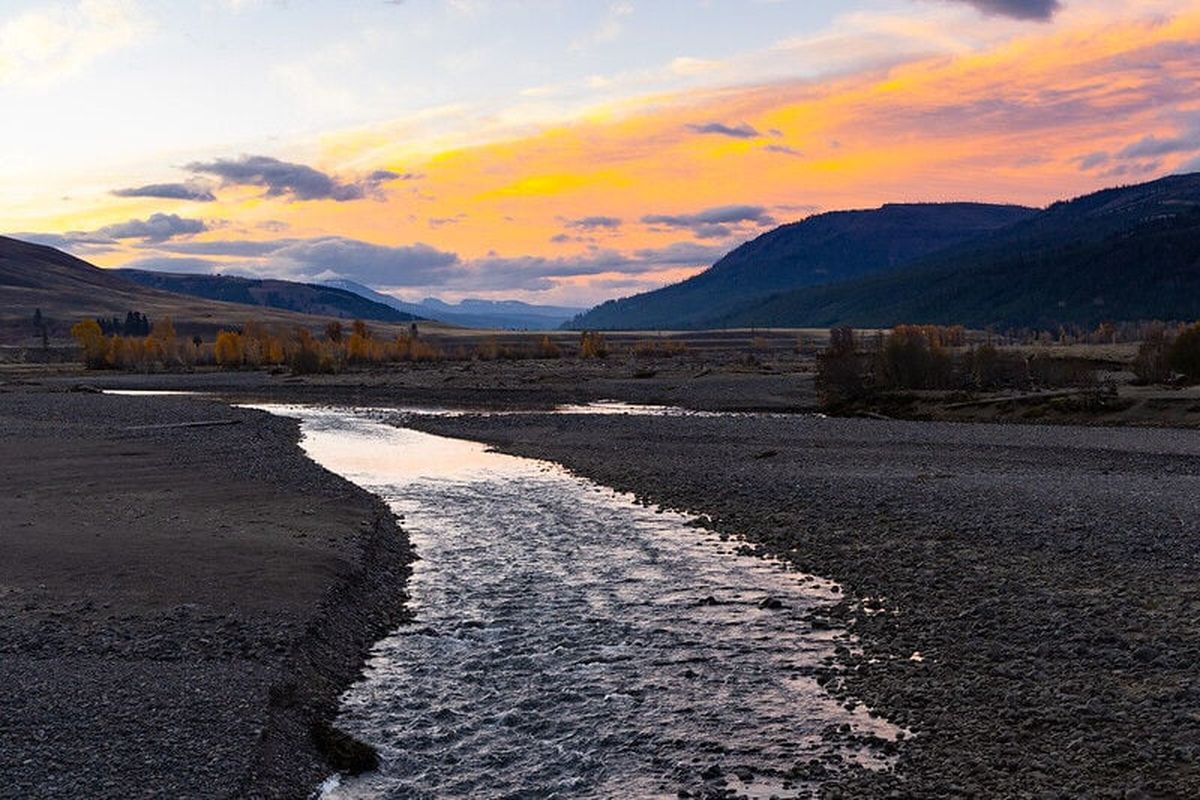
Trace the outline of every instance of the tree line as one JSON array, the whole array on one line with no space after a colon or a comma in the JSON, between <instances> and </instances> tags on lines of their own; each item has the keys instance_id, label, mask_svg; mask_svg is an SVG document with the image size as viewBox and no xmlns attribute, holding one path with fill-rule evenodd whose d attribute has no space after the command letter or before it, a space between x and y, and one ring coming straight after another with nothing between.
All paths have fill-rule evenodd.
<instances>
[{"instance_id":1,"label":"tree line","mask_svg":"<svg viewBox=\"0 0 1200 800\"><path fill-rule=\"evenodd\" d=\"M829 346L817 356L816 384L824 404L830 408L850 404L882 391L911 390L981 390L1084 387L1097 384L1096 363L1088 358L999 348L991 341L976 345L967 345L962 327L900 325L887 332L864 337L847 327L832 329ZM1132 369L1139 383L1200 382L1200 324L1176 325L1147 324ZM1114 326L1101 325L1092 341L1115 342Z\"/></svg>"},{"instance_id":2,"label":"tree line","mask_svg":"<svg viewBox=\"0 0 1200 800\"><path fill-rule=\"evenodd\" d=\"M329 322L318 336L304 327L276 329L252 320L237 329L220 330L212 342L205 342L198 336L180 338L170 317L150 323L143 315L133 316L135 334L115 333L96 320L85 320L71 327L71 335L79 346L82 363L89 369L143 370L206 367L226 369L286 367L298 374L331 373L359 366L454 360L494 360L553 359L572 354L584 359L604 359L609 353L604 335L588 331L580 335L578 349L572 349L546 335L537 341L503 342L493 335L473 345L448 346L422 337L415 322L406 332L391 336L378 336L363 320L354 320L348 328L338 321Z\"/></svg>"}]
</instances>

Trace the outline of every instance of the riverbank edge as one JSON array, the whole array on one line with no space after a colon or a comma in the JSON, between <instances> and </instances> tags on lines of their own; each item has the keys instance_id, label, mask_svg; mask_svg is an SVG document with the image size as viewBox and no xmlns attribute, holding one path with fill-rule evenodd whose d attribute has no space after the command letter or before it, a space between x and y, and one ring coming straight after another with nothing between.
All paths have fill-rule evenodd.
<instances>
[{"instance_id":1,"label":"riverbank edge","mask_svg":"<svg viewBox=\"0 0 1200 800\"><path fill-rule=\"evenodd\" d=\"M360 679L372 646L410 618L406 588L415 556L407 535L383 499L321 467L330 478L372 501L373 512L358 540L360 550L354 574L330 587L305 626L303 635L293 645L269 691L267 721L255 746L255 753L232 798L313 798L324 780L337 771L360 771L371 766L374 751L334 728L342 693ZM301 429L299 420L293 420L293 446L300 450Z\"/></svg>"}]
</instances>

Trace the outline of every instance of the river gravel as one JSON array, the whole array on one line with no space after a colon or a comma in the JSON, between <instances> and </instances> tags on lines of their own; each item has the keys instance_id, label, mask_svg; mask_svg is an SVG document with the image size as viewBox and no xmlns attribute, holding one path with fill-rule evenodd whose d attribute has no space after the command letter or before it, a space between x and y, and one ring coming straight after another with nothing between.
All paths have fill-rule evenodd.
<instances>
[{"instance_id":1,"label":"river gravel","mask_svg":"<svg viewBox=\"0 0 1200 800\"><path fill-rule=\"evenodd\" d=\"M804 571L828 576L846 587L846 598L833 614L857 634L863 652L841 652L840 669L823 677L826 685L871 707L917 735L900 749L896 772L833 777L824 784L825 795L852 797L1200 797L1200 684L1194 678L1200 655L1200 434L1190 431L913 423L812 418L690 418L534 415L410 420L421 430L489 442L506 452L560 462L584 477L702 517L714 530L744 538Z\"/></svg>"}]
</instances>

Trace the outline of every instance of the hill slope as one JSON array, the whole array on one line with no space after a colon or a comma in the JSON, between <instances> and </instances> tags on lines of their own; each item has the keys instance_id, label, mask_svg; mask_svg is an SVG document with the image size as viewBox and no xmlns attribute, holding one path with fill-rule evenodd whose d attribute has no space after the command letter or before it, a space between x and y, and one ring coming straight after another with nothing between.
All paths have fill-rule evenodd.
<instances>
[{"instance_id":1,"label":"hill slope","mask_svg":"<svg viewBox=\"0 0 1200 800\"><path fill-rule=\"evenodd\" d=\"M465 299L453 305L434 298L427 298L417 303L405 302L352 281L339 279L325 282L324 285L344 289L398 310L454 325L473 328L531 330L553 330L585 309L579 308L539 305L515 301L497 301L474 299Z\"/></svg>"},{"instance_id":2,"label":"hill slope","mask_svg":"<svg viewBox=\"0 0 1200 800\"><path fill-rule=\"evenodd\" d=\"M400 322L413 321L421 317L366 298L354 292L328 286L273 279L253 279L233 276L177 274L131 269L112 270L120 276L143 286L191 296L240 304L266 307L339 318Z\"/></svg>"},{"instance_id":3,"label":"hill slope","mask_svg":"<svg viewBox=\"0 0 1200 800\"><path fill-rule=\"evenodd\" d=\"M613 329L710 327L750 303L790 289L833 283L870 274L898 269L934 252L991 233L1037 213L1026 207L969 203L891 204L872 210L830 212L777 228L733 250L709 269L691 279L655 291L603 304L572 320L571 328Z\"/></svg>"},{"instance_id":4,"label":"hill slope","mask_svg":"<svg viewBox=\"0 0 1200 800\"><path fill-rule=\"evenodd\" d=\"M221 327L235 327L252 318L266 324L296 326L319 330L329 318L268 308L248 308L243 305L187 296L145 287L54 248L0 236L0 342L30 341L34 336L32 321L35 310L41 310L53 338L65 338L71 324L82 319L101 317L124 317L128 311L139 311L154 321L170 315L180 333L211 336Z\"/></svg>"},{"instance_id":5,"label":"hill slope","mask_svg":"<svg viewBox=\"0 0 1200 800\"><path fill-rule=\"evenodd\" d=\"M887 326L901 322L956 323L979 327L1054 327L1065 322L1090 326L1105 320L1200 319L1200 177L1199 173L1172 177L1140 185L1110 189L1053 205L1038 215L980 241L938 253L900 271L844 283L785 293L721 317L722 325L835 325Z\"/></svg>"}]
</instances>

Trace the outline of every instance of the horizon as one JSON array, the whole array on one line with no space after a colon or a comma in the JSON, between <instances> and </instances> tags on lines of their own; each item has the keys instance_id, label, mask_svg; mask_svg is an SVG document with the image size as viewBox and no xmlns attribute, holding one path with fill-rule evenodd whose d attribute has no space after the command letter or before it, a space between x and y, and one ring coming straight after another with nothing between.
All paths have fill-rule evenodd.
<instances>
[{"instance_id":1,"label":"horizon","mask_svg":"<svg viewBox=\"0 0 1200 800\"><path fill-rule=\"evenodd\" d=\"M857 4L756 2L703 2L667 9L629 1L580 6L551 2L355 2L348 11L253 0L213 0L175 15L153 0L75 0L50 4L23 1L0 15L0 100L29 123L0 130L1 212L9 235L56 246L98 265L310 281L343 277L401 298L482 299L583 307L686 280L747 239L814 213L913 202L992 202L1040 207L1117 184L1139 183L1200 168L1200 108L1187 90L1197 76L1200 3L1165 1L1138 5L1022 0L893 0Z\"/></svg>"}]
</instances>

